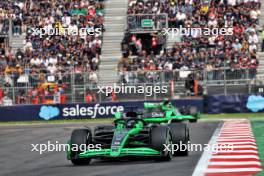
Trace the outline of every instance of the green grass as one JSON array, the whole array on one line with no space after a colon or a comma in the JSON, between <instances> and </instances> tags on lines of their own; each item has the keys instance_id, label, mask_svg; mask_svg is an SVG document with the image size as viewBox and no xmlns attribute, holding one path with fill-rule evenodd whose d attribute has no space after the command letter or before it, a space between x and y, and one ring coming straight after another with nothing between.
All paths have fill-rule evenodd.
<instances>
[{"instance_id":1,"label":"green grass","mask_svg":"<svg viewBox=\"0 0 264 176\"><path fill-rule=\"evenodd\" d=\"M258 148L260 158L262 162L262 166L264 166L264 121L258 121L256 120L251 122L252 124L252 126L254 134ZM264 171L263 171L256 175L259 176L264 176Z\"/></svg>"},{"instance_id":2,"label":"green grass","mask_svg":"<svg viewBox=\"0 0 264 176\"><path fill-rule=\"evenodd\" d=\"M42 121L41 120L31 121L16 121L4 122L0 122L0 126L19 125L35 125L52 124L58 124L81 123L86 123L84 122L91 123L112 122L113 120L113 118L102 118L100 119L75 119L59 120Z\"/></svg>"},{"instance_id":3,"label":"green grass","mask_svg":"<svg viewBox=\"0 0 264 176\"><path fill-rule=\"evenodd\" d=\"M207 119L218 118L216 119L220 118L218 119L223 118L263 118L264 120L264 113L232 113L226 114L226 113L224 114L203 114L201 118L203 119Z\"/></svg>"},{"instance_id":4,"label":"green grass","mask_svg":"<svg viewBox=\"0 0 264 176\"><path fill-rule=\"evenodd\" d=\"M96 119L77 119L59 120L41 121L42 120L36 121L20 121L4 122L0 122L0 126L17 125L32 125L51 124L58 124L77 123L93 123L108 122L112 122L113 120L113 118L100 118ZM264 113L234 113L230 114L203 114L201 117L201 119L208 120L213 119L211 120L215 120L227 118L250 118L264 120Z\"/></svg>"}]
</instances>

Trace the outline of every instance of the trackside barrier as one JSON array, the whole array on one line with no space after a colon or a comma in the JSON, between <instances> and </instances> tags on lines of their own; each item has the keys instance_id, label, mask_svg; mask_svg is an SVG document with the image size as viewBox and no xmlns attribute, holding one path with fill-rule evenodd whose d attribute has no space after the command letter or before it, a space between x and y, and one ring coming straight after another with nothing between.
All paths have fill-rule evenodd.
<instances>
[{"instance_id":1,"label":"trackside barrier","mask_svg":"<svg viewBox=\"0 0 264 176\"><path fill-rule=\"evenodd\" d=\"M208 96L204 98L205 108L204 106L205 112L212 114L227 113L239 113L260 112L264 112L264 95L241 95L237 94L239 95L220 95Z\"/></svg>"},{"instance_id":2,"label":"trackside barrier","mask_svg":"<svg viewBox=\"0 0 264 176\"><path fill-rule=\"evenodd\" d=\"M102 103L80 104L64 104L42 105L32 105L10 106L0 107L0 121L22 121L45 120L53 120L72 119L76 119L99 118L109 118L113 117L114 113L118 111L128 110L130 106L131 107L136 107L142 109L145 101L131 101L127 102L108 102ZM203 112L203 99L181 99L179 100L172 100L172 104L178 107L185 106L196 106L200 112ZM156 101L150 101L153 102L158 102Z\"/></svg>"},{"instance_id":3,"label":"trackside barrier","mask_svg":"<svg viewBox=\"0 0 264 176\"><path fill-rule=\"evenodd\" d=\"M113 117L114 113L118 111L125 111L129 109L129 107L137 107L142 109L145 101L127 101L123 102L111 102L93 103L87 104L83 103L77 104L68 104L36 105L28 105L8 106L4 106L0 107L0 121L22 121L45 120L55 120L78 119L101 118L109 118ZM196 106L200 112L203 112L211 114L226 113L234 113L257 112L264 112L264 95L248 95L244 94L242 95L221 95L207 96L202 99L180 99L172 100L172 104L178 107L185 106ZM159 101L150 101L153 102L161 102Z\"/></svg>"}]
</instances>

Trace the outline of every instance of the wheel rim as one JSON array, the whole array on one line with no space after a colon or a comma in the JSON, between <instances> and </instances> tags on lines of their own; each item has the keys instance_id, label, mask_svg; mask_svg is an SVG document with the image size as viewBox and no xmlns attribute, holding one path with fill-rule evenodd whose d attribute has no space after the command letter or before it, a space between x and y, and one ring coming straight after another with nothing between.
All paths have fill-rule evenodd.
<instances>
[{"instance_id":1,"label":"wheel rim","mask_svg":"<svg viewBox=\"0 0 264 176\"><path fill-rule=\"evenodd\" d=\"M172 139L170 133L167 133L166 141L166 145L169 145L169 150L166 150L165 152L165 156L169 156L167 157L171 158L173 157L172 150L172 144L173 146Z\"/></svg>"}]
</instances>

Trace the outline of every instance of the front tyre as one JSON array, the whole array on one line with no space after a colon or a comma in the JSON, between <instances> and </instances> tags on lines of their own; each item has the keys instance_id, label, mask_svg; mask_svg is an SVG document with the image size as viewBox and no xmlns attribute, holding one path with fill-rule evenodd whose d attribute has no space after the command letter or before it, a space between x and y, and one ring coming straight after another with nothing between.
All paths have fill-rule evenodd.
<instances>
[{"instance_id":1,"label":"front tyre","mask_svg":"<svg viewBox=\"0 0 264 176\"><path fill-rule=\"evenodd\" d=\"M172 139L171 135L170 130L167 126L159 126L154 128L153 128L151 132L151 147L156 150L161 151L161 156L157 158L157 160L162 161L169 161L173 158L172 151ZM166 145L167 147L167 148L165 147Z\"/></svg>"},{"instance_id":2,"label":"front tyre","mask_svg":"<svg viewBox=\"0 0 264 176\"><path fill-rule=\"evenodd\" d=\"M75 165L87 165L90 163L91 159L92 158L78 158L78 154L84 151L81 150L83 145L88 146L92 141L92 134L90 129L76 129L72 132L71 137L71 162Z\"/></svg>"},{"instance_id":3,"label":"front tyre","mask_svg":"<svg viewBox=\"0 0 264 176\"><path fill-rule=\"evenodd\" d=\"M190 139L189 138L189 130L186 124L184 123L173 123L169 124L169 126L171 132L173 145L174 143L177 147L177 151L174 151L173 156L188 156L188 143Z\"/></svg>"}]
</instances>

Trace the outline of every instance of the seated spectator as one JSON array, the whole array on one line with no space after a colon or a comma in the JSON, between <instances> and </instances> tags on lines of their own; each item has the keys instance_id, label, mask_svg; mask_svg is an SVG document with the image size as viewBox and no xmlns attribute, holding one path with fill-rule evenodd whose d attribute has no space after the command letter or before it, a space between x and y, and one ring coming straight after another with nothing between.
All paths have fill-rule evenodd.
<instances>
[{"instance_id":1,"label":"seated spectator","mask_svg":"<svg viewBox=\"0 0 264 176\"><path fill-rule=\"evenodd\" d=\"M140 68L140 72L145 72L146 75L154 70L162 70L166 71L181 70L202 70L206 69L208 72L207 79L222 79L220 74L216 74L217 70L228 69L250 69L254 78L258 65L258 61L256 57L256 53L258 49L259 42L258 35L258 19L260 12L260 1L249 1L245 3L242 1L231 0L223 1L192 1L180 0L176 2L165 0L160 3L156 4L150 1L130 0L128 14L142 14L150 13L154 14L163 13L168 13L168 17L169 27L177 27L181 26L190 28L201 29L208 28L212 30L214 28L219 29L226 28L228 34L224 35L220 33L216 35L205 35L197 30L193 31L190 35L183 35L180 42L175 43L172 49L166 51L166 54L161 56L156 54L149 59L150 54L142 56L143 49L134 53L132 46L127 48L126 53L131 53L136 56L130 64L123 61L119 66L119 71L134 71L130 68ZM123 45L127 45L131 42L136 46L138 39L133 35L131 41L123 42ZM128 73L121 73L121 76L125 78ZM151 12L143 9L154 9Z\"/></svg>"},{"instance_id":2,"label":"seated spectator","mask_svg":"<svg viewBox=\"0 0 264 176\"><path fill-rule=\"evenodd\" d=\"M92 91L88 90L85 97L85 102L87 103L96 102L97 100L95 95Z\"/></svg>"},{"instance_id":3,"label":"seated spectator","mask_svg":"<svg viewBox=\"0 0 264 176\"><path fill-rule=\"evenodd\" d=\"M93 84L97 84L98 82L98 77L96 73L94 72L90 72L89 77L89 81Z\"/></svg>"}]
</instances>

